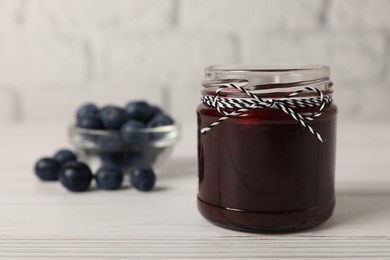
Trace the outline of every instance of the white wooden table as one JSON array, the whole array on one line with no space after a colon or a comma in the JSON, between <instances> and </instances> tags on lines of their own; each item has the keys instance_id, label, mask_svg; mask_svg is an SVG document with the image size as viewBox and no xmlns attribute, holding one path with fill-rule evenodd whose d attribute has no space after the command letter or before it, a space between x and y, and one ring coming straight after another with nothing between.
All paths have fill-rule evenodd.
<instances>
[{"instance_id":1,"label":"white wooden table","mask_svg":"<svg viewBox=\"0 0 390 260\"><path fill-rule=\"evenodd\" d=\"M32 171L35 160L42 155L49 154L67 143L64 124L52 125L19 125L3 126L0 138L0 259L7 259L171 259L200 258L211 259L278 258L301 259L339 258L346 259L390 259L390 124L365 123L367 124L340 125L338 138L337 185L337 206L333 217L320 227L300 233L283 235L266 235L238 232L217 227L209 223L199 215L196 206L197 174L194 125L184 127L183 137L170 161L162 167L155 192L143 193L127 188L114 192L93 190L85 193L71 193L62 188L59 183L43 183L37 180Z\"/></svg>"}]
</instances>

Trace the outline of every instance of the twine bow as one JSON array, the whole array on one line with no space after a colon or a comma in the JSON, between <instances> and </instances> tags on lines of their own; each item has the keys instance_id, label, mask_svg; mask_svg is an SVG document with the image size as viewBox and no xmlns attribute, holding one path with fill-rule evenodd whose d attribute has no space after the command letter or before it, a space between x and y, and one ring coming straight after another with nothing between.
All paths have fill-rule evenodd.
<instances>
[{"instance_id":1,"label":"twine bow","mask_svg":"<svg viewBox=\"0 0 390 260\"><path fill-rule=\"evenodd\" d=\"M320 116L326 104L332 103L332 96L330 95L324 96L322 92L319 89L311 87L303 87L288 95L284 98L272 99L262 99L245 88L232 83L220 85L216 91L214 96L204 95L202 97L202 102L208 106L216 108L218 112L222 114L223 116L208 126L201 129L201 133L204 134L211 130L214 127L231 117L243 115L242 114L255 108L267 108L280 109L285 113L289 115L307 129L323 143L325 141L318 132L315 131L311 126L306 123L306 121L311 121ZM247 95L249 98L223 98L219 97L224 88L234 88ZM319 109L310 116L305 116L293 110L293 108L302 107L319 107ZM318 97L302 98L293 98L305 91L315 92ZM233 109L235 108L239 108L231 112L224 111L227 109Z\"/></svg>"}]
</instances>

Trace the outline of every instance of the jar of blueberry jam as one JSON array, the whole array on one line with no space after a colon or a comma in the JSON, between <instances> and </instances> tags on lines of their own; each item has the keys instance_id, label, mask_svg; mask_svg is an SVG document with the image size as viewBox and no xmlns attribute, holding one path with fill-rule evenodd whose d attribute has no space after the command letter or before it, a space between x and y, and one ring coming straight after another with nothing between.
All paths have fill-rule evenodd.
<instances>
[{"instance_id":1,"label":"jar of blueberry jam","mask_svg":"<svg viewBox=\"0 0 390 260\"><path fill-rule=\"evenodd\" d=\"M213 223L224 227L243 231L280 233L297 231L317 226L327 220L332 214L335 204L334 180L336 137L336 121L337 109L332 99L333 86L330 80L330 67L320 65L278 66L257 66L227 65L225 66L211 66L206 69L206 79L203 84L202 103L197 107L198 129L198 160L199 174L198 209L203 216Z\"/></svg>"}]
</instances>

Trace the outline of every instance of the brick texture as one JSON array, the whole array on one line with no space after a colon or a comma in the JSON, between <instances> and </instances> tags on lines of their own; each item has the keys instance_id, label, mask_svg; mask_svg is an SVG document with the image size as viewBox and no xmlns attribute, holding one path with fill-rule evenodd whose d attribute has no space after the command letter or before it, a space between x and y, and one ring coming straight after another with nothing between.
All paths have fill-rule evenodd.
<instances>
[{"instance_id":1,"label":"brick texture","mask_svg":"<svg viewBox=\"0 0 390 260\"><path fill-rule=\"evenodd\" d=\"M87 89L67 89L65 88L61 89L45 88L47 89L34 89L36 90L27 89L22 92L21 98L21 116L23 121L30 122L42 122L51 121L62 122L66 125L73 123L73 119L75 114L75 111L80 104L90 100L92 95Z\"/></svg>"},{"instance_id":2,"label":"brick texture","mask_svg":"<svg viewBox=\"0 0 390 260\"><path fill-rule=\"evenodd\" d=\"M380 84L375 84L370 85L364 85L362 89L358 92L359 104L360 109L355 118L356 119L364 121L380 121L384 120L389 121L390 119L390 112L389 105L388 101L390 97L390 83ZM364 99L364 102L360 101ZM350 113L353 115L356 113Z\"/></svg>"},{"instance_id":3,"label":"brick texture","mask_svg":"<svg viewBox=\"0 0 390 260\"><path fill-rule=\"evenodd\" d=\"M386 49L386 39L380 34L371 33L365 34L354 34L321 32L315 33L301 33L250 35L244 37L243 57L242 62L269 64L267 63L303 63L326 64L331 67L334 80L340 82L344 80L378 80L382 75L382 71Z\"/></svg>"},{"instance_id":4,"label":"brick texture","mask_svg":"<svg viewBox=\"0 0 390 260\"><path fill-rule=\"evenodd\" d=\"M172 11L173 7L172 0L109 0L81 0L28 0L25 5L25 20L26 28L35 31L58 31L72 33L89 34L89 33L113 31L150 30L166 28L171 24Z\"/></svg>"},{"instance_id":5,"label":"brick texture","mask_svg":"<svg viewBox=\"0 0 390 260\"><path fill-rule=\"evenodd\" d=\"M168 110L182 123L195 121L195 107L199 102L201 83L204 78L204 69L207 65L229 63L318 63L330 65L335 86L336 101L340 108L340 120L390 120L387 102L390 96L390 1L382 0L211 0L204 1L186 0L0 0L0 118L2 123L21 121L59 121L68 122L72 120L74 111L82 102L93 101L101 105L112 103L121 105L132 99L146 99ZM362 97L366 100L368 105L361 105Z\"/></svg>"},{"instance_id":6,"label":"brick texture","mask_svg":"<svg viewBox=\"0 0 390 260\"><path fill-rule=\"evenodd\" d=\"M338 114L340 122L347 121L373 121L390 120L390 112L387 101L390 97L390 84L376 84L378 83L367 84L351 83L343 82L342 86L335 85L334 99L339 109Z\"/></svg>"},{"instance_id":7,"label":"brick texture","mask_svg":"<svg viewBox=\"0 0 390 260\"><path fill-rule=\"evenodd\" d=\"M112 83L116 87L127 88L131 86L135 88L151 90L159 86L174 86L182 88L199 82L203 76L203 68L210 63L220 63L233 62L237 61L235 53L237 49L233 41L229 36L178 32L176 33L146 34L140 35L118 35L107 38L101 41L95 41L97 44L97 61L99 69L98 75Z\"/></svg>"},{"instance_id":8,"label":"brick texture","mask_svg":"<svg viewBox=\"0 0 390 260\"><path fill-rule=\"evenodd\" d=\"M76 84L80 85L84 78L87 70L84 51L81 42L76 40L71 37L66 37L62 35L52 34L12 33L7 33L7 37L2 37L0 43L0 83L4 83L21 87L22 88L28 88L45 85L54 88L67 88L71 85Z\"/></svg>"},{"instance_id":9,"label":"brick texture","mask_svg":"<svg viewBox=\"0 0 390 260\"><path fill-rule=\"evenodd\" d=\"M332 27L339 29L342 28L342 29L349 28L360 29L364 28L369 29L381 28L388 29L390 28L390 1L386 0L332 0L330 6L329 22Z\"/></svg>"},{"instance_id":10,"label":"brick texture","mask_svg":"<svg viewBox=\"0 0 390 260\"><path fill-rule=\"evenodd\" d=\"M207 30L211 29L224 31L229 30L250 30L265 29L263 30L278 29L311 28L316 28L320 26L321 15L323 4L323 0L289 0L283 1L265 0L261 1L253 0L248 0L244 1L238 0L212 0L204 1L180 0L179 18L182 26L186 28L199 28Z\"/></svg>"},{"instance_id":11,"label":"brick texture","mask_svg":"<svg viewBox=\"0 0 390 260\"><path fill-rule=\"evenodd\" d=\"M200 84L204 76L204 67L211 64L232 63L237 62L237 46L231 37L223 35L176 32L158 35L154 34L144 35L120 35L116 37L111 37L104 42L98 44L99 81L111 84L111 88L126 94L129 99L143 97L162 104L163 100L157 101L155 95L161 95L165 88L169 90L171 102L172 113L179 118L186 121L193 118L195 104L199 102Z\"/></svg>"}]
</instances>

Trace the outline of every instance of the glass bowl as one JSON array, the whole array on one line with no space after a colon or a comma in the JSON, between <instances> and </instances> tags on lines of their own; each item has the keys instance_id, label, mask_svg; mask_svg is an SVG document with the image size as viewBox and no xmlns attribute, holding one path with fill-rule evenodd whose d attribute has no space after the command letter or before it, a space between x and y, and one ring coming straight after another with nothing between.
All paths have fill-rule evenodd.
<instances>
[{"instance_id":1,"label":"glass bowl","mask_svg":"<svg viewBox=\"0 0 390 260\"><path fill-rule=\"evenodd\" d=\"M75 148L79 160L87 163L94 171L103 163L114 163L126 171L132 167L142 165L149 165L156 169L169 157L173 149L179 138L180 130L178 124L164 126L151 128L135 129L124 134L117 130L96 130L81 128L74 126L69 127L69 138L71 143Z\"/></svg>"}]
</instances>

